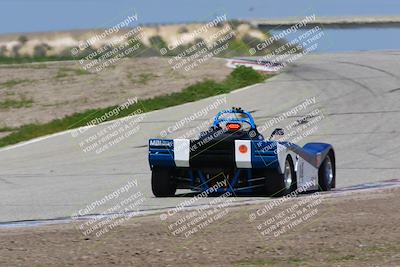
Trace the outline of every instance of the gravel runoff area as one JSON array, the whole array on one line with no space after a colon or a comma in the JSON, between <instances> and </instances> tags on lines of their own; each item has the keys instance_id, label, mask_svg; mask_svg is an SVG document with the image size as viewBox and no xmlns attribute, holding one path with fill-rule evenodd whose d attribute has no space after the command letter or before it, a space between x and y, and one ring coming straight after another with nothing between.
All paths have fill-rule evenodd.
<instances>
[{"instance_id":1,"label":"gravel runoff area","mask_svg":"<svg viewBox=\"0 0 400 267\"><path fill-rule=\"evenodd\" d=\"M236 207L225 207L221 217L208 225L204 225L199 231L188 236L174 234L169 226L178 221L172 217L162 220L160 215L152 215L132 218L99 237L84 236L76 223L43 226L27 228L1 228L0 233L0 266L187 266L358 266L400 266L400 215L398 211L400 204L400 187L382 189L317 195L313 194L291 199L271 208L272 200L262 203ZM293 220L287 223L285 229L281 224L277 231L269 231L272 225L277 225L288 218ZM292 214L298 214L297 219L302 219L296 224ZM181 215L187 216L192 211L185 211Z\"/></svg>"}]
</instances>

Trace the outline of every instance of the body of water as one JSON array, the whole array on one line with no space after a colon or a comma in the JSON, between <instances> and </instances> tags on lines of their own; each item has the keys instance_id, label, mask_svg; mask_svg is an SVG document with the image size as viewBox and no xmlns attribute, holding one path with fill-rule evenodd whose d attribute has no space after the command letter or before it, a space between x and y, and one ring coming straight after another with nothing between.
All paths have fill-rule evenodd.
<instances>
[{"instance_id":1,"label":"body of water","mask_svg":"<svg viewBox=\"0 0 400 267\"><path fill-rule=\"evenodd\" d=\"M319 33L317 32L322 32L324 34L320 34L320 38L319 38L313 42L317 44L315 51L320 52L349 51L381 50L400 50L400 28L388 28L381 27L377 28L364 28L330 29L325 29L321 28L310 37ZM299 30L293 34L289 34L286 38L290 41L304 34L310 30ZM282 31L270 31L274 34L278 34Z\"/></svg>"}]
</instances>

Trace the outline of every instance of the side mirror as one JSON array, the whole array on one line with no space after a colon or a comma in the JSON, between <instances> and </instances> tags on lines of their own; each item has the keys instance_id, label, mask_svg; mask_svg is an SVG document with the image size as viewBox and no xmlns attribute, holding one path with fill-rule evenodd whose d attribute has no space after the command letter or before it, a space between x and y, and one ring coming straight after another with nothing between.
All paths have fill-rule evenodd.
<instances>
[{"instance_id":1,"label":"side mirror","mask_svg":"<svg viewBox=\"0 0 400 267\"><path fill-rule=\"evenodd\" d=\"M284 130L281 128L276 128L271 134L270 138L269 138L270 140L273 136L278 135L282 135L280 136L284 135Z\"/></svg>"}]
</instances>

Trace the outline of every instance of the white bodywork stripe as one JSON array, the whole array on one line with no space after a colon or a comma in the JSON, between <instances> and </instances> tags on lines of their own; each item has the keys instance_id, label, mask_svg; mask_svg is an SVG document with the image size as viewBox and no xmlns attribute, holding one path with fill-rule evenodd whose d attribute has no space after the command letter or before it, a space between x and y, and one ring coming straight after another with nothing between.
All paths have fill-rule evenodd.
<instances>
[{"instance_id":1,"label":"white bodywork stripe","mask_svg":"<svg viewBox=\"0 0 400 267\"><path fill-rule=\"evenodd\" d=\"M298 182L298 188L303 186L307 186L306 190L315 190L319 189L318 186L318 168L315 167L305 160L303 158L299 157L298 162L297 172ZM314 185L315 186L310 186L310 185Z\"/></svg>"},{"instance_id":2,"label":"white bodywork stripe","mask_svg":"<svg viewBox=\"0 0 400 267\"><path fill-rule=\"evenodd\" d=\"M174 157L175 165L178 167L189 167L190 144L190 139L174 139Z\"/></svg>"},{"instance_id":3,"label":"white bodywork stripe","mask_svg":"<svg viewBox=\"0 0 400 267\"><path fill-rule=\"evenodd\" d=\"M249 140L235 140L235 160L237 168L252 168L251 157L251 141ZM244 153L243 148L246 147L246 151ZM241 147L242 145L242 151L240 151Z\"/></svg>"},{"instance_id":4,"label":"white bodywork stripe","mask_svg":"<svg viewBox=\"0 0 400 267\"><path fill-rule=\"evenodd\" d=\"M281 172L282 174L284 171L285 166L285 162L287 155L287 147L283 145L282 145L277 142L277 156Z\"/></svg>"}]
</instances>

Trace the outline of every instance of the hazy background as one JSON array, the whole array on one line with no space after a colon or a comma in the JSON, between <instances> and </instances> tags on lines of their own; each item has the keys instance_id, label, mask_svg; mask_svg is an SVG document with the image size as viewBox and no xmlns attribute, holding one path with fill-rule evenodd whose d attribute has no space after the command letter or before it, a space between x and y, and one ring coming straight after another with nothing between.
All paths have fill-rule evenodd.
<instances>
[{"instance_id":1,"label":"hazy background","mask_svg":"<svg viewBox=\"0 0 400 267\"><path fill-rule=\"evenodd\" d=\"M196 1L182 0L147 0L143 1L121 0L117 1L101 0L0 0L0 33L32 32L100 28L111 26L125 19L127 15L137 12L139 19L138 23L171 23L201 21L206 21L219 14L227 14L228 19L265 18L274 18L296 16L303 16L313 14L320 16L337 16L400 15L400 0L337 0L333 1L309 0L295 0L291 1L273 0L248 0L244 1L222 0L200 0ZM347 29L343 30L329 29L325 31L326 37L321 41L317 51L342 51L363 50L400 49L400 28L368 28L366 29Z\"/></svg>"},{"instance_id":2,"label":"hazy background","mask_svg":"<svg viewBox=\"0 0 400 267\"><path fill-rule=\"evenodd\" d=\"M110 25L125 17L132 9L137 11L141 23L161 23L196 21L203 21L217 14L226 13L229 18L273 18L293 16L299 16L314 13L320 16L382 15L400 15L400 1L396 0L335 0L329 1L313 0L309 1L301 0L286 1L282 0L199 0L195 1L191 0L150 0L140 1L118 0L114 1L106 0L0 0L0 33L43 31L82 29L102 27Z\"/></svg>"}]
</instances>

